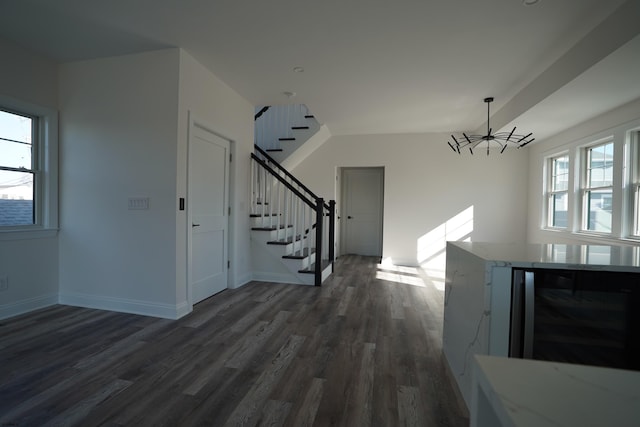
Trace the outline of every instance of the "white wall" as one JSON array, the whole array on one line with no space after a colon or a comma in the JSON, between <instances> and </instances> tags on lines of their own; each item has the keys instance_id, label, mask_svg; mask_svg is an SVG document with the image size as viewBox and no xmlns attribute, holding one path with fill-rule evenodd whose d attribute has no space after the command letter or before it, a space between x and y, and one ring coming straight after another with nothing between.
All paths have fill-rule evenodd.
<instances>
[{"instance_id":1,"label":"white wall","mask_svg":"<svg viewBox=\"0 0 640 427\"><path fill-rule=\"evenodd\" d=\"M335 198L337 167L381 166L385 167L383 259L396 264L421 265L444 271L444 241L468 238L474 241L509 242L525 241L528 155L526 150L509 149L501 155L494 153L488 157L482 154L458 156L446 144L447 135L433 134L402 134L398 135L370 135L334 136L295 168L292 172L319 195L327 199Z\"/></svg>"},{"instance_id":2,"label":"white wall","mask_svg":"<svg viewBox=\"0 0 640 427\"><path fill-rule=\"evenodd\" d=\"M0 93L23 101L50 108L57 108L58 101L57 81L58 77L57 64L45 58L16 46L0 38L0 53L2 60L2 65L0 69Z\"/></svg>"},{"instance_id":3,"label":"white wall","mask_svg":"<svg viewBox=\"0 0 640 427\"><path fill-rule=\"evenodd\" d=\"M9 290L0 293L0 319L52 304L57 301L58 278L58 239L54 230L46 237L35 238L27 233L3 233L0 237L0 275L9 277ZM0 69L0 104L4 105L8 102L26 103L41 107L57 109L57 66L52 62L0 39L0 55L2 62Z\"/></svg>"},{"instance_id":4,"label":"white wall","mask_svg":"<svg viewBox=\"0 0 640 427\"><path fill-rule=\"evenodd\" d=\"M554 243L577 244L593 243L600 244L635 244L618 239L610 239L595 237L584 234L544 230L542 226L544 222L544 200L543 196L544 166L545 158L559 153L563 151L568 151L572 157L578 153L579 146L608 137L613 137L616 145L616 150L614 154L614 174L618 180L622 180L623 170L623 155L620 142L625 141L627 131L632 127L636 129L640 128L640 99L638 99L567 130L545 140L531 145L530 150L528 201L530 215L527 227L527 239L532 243ZM623 234L620 216L613 219L613 234L619 236ZM620 212L623 200L621 194L614 194L614 210Z\"/></svg>"},{"instance_id":5,"label":"white wall","mask_svg":"<svg viewBox=\"0 0 640 427\"><path fill-rule=\"evenodd\" d=\"M238 95L184 51L175 49L71 63L59 66L0 40L0 50L4 65L0 69L0 99L9 98L60 109L60 236L24 239L0 234L0 275L9 275L9 291L0 294L0 319L59 301L68 304L139 313L172 318L186 314L190 309L186 300L186 217L178 208L177 199L186 195L188 113L192 113L233 142L231 244L230 286L237 287L252 279L247 205L249 156L253 146L253 106ZM128 197L150 197L149 210L127 210Z\"/></svg>"},{"instance_id":6,"label":"white wall","mask_svg":"<svg viewBox=\"0 0 640 427\"><path fill-rule=\"evenodd\" d=\"M179 56L178 48L138 54L64 64L60 68L60 247L60 299L61 303L168 317L178 317L186 312L186 307L177 305L176 296L176 174ZM128 210L129 197L149 197L149 210Z\"/></svg>"},{"instance_id":7,"label":"white wall","mask_svg":"<svg viewBox=\"0 0 640 427\"><path fill-rule=\"evenodd\" d=\"M180 86L177 138L178 142L177 157L177 187L178 197L187 197L187 157L189 113L216 133L232 142L233 161L231 165L231 195L230 200L232 211L230 222L229 254L231 265L229 276L229 287L237 287L251 280L251 271L248 200L250 154L253 150L253 121L254 107L225 84L198 62L186 51L180 50ZM176 265L177 301L186 301L187 295L186 272L187 230L188 226L185 212L179 212L175 228L176 240Z\"/></svg>"}]
</instances>

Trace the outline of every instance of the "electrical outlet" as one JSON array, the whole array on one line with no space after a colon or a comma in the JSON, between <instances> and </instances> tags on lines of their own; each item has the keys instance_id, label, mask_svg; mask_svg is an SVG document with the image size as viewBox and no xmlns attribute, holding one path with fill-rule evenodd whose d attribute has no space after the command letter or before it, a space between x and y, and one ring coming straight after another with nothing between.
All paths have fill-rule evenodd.
<instances>
[{"instance_id":1,"label":"electrical outlet","mask_svg":"<svg viewBox=\"0 0 640 427\"><path fill-rule=\"evenodd\" d=\"M9 281L8 276L4 275L6 276L0 276L0 291L7 291L8 289Z\"/></svg>"}]
</instances>

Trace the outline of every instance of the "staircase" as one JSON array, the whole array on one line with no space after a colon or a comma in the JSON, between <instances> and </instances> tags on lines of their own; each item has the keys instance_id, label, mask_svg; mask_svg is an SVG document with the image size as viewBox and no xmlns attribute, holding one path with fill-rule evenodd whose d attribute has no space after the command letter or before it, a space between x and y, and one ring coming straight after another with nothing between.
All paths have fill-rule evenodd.
<instances>
[{"instance_id":1,"label":"staircase","mask_svg":"<svg viewBox=\"0 0 640 427\"><path fill-rule=\"evenodd\" d=\"M281 163L315 134L320 129L320 125L304 104L290 104L277 106L268 106L256 108L255 121L255 143L277 161Z\"/></svg>"},{"instance_id":2,"label":"staircase","mask_svg":"<svg viewBox=\"0 0 640 427\"><path fill-rule=\"evenodd\" d=\"M252 249L258 252L256 256L270 262L263 262L261 270L270 270L261 274L273 274L269 280L319 286L333 272L335 241L335 201L324 202L323 198L318 197L283 167L264 150L256 145L255 151L251 156L251 205L250 213L252 225L251 235Z\"/></svg>"}]
</instances>

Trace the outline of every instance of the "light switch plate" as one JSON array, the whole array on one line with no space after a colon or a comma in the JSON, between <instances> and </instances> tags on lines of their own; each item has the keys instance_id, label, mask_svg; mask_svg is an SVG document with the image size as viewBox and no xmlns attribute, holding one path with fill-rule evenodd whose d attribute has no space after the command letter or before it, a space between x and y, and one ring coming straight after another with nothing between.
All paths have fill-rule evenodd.
<instances>
[{"instance_id":1,"label":"light switch plate","mask_svg":"<svg viewBox=\"0 0 640 427\"><path fill-rule=\"evenodd\" d=\"M148 210L149 208L149 198L147 197L133 197L128 199L128 209L131 210Z\"/></svg>"}]
</instances>

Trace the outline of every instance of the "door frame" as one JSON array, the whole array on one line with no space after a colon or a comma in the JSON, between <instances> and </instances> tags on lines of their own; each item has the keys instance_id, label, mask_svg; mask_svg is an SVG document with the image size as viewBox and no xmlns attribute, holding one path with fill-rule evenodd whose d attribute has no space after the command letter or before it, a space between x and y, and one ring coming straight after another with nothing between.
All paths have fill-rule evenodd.
<instances>
[{"instance_id":1,"label":"door frame","mask_svg":"<svg viewBox=\"0 0 640 427\"><path fill-rule=\"evenodd\" d=\"M382 176L380 192L381 192L379 211L380 225L379 234L380 256L382 256L383 250L384 215L384 198L385 176L385 166L367 166L349 167L345 166L343 167L338 167L336 173L336 197L339 202L338 213L338 217L340 221L339 227L336 227L339 233L336 239L339 243L337 252L338 256L343 254L343 249L347 247L345 241L347 234L346 232L347 224L346 218L342 218L346 213L346 201L348 196L345 181L345 172L351 170L377 170L381 172Z\"/></svg>"},{"instance_id":2,"label":"door frame","mask_svg":"<svg viewBox=\"0 0 640 427\"><path fill-rule=\"evenodd\" d=\"M235 141L221 133L214 130L214 126L203 120L191 111L188 111L187 143L186 158L186 198L185 209L186 211L184 227L186 238L186 281L187 301L192 312L193 308L193 292L191 279L192 275L192 216L190 186L190 166L191 142L194 132L194 127L198 127L207 131L229 142L229 153L232 160L235 156ZM227 187L227 198L228 210L234 205L234 178L235 172L234 162L230 160ZM227 233L228 235L226 245L227 261L231 263L232 251L234 248L232 237L235 223L234 218L231 214L228 214ZM229 290L232 277L232 269L228 267L227 276L227 288Z\"/></svg>"}]
</instances>

